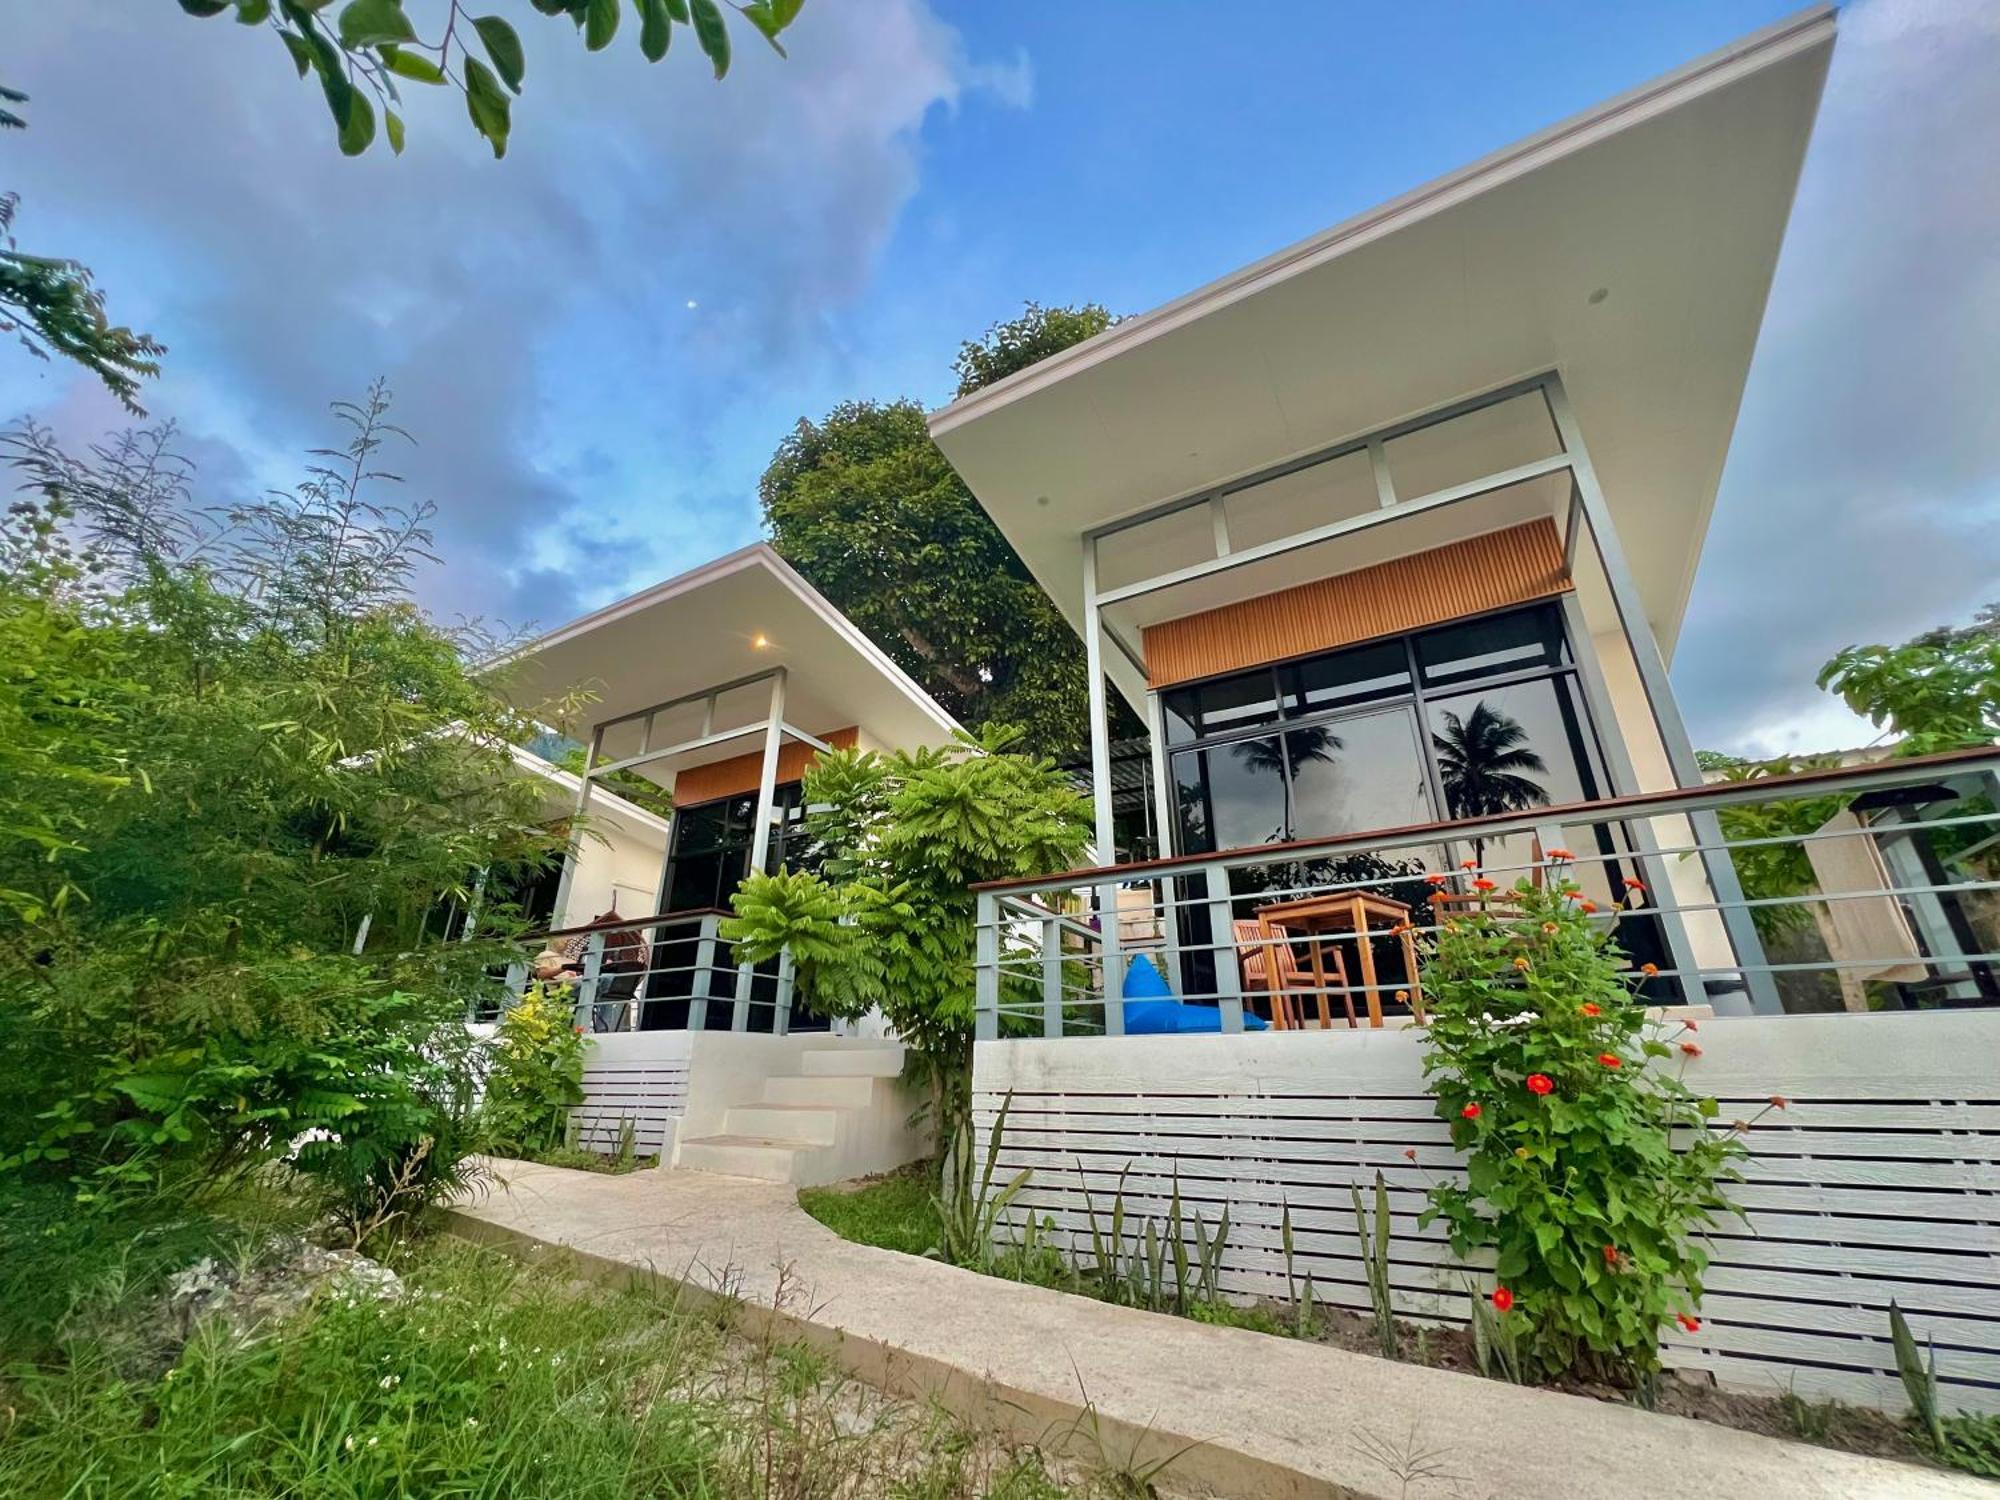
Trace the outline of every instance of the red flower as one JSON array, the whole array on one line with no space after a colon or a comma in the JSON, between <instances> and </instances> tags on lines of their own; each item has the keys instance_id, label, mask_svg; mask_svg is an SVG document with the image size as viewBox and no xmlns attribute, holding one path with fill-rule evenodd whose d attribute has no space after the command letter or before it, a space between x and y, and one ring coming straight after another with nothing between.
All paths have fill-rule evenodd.
<instances>
[{"instance_id":1,"label":"red flower","mask_svg":"<svg viewBox=\"0 0 2000 1500\"><path fill-rule=\"evenodd\" d=\"M1682 1023L1687 1031L1692 1032L1698 1032L1699 1028L1695 1021L1691 1019L1687 1019Z\"/></svg>"},{"instance_id":2,"label":"red flower","mask_svg":"<svg viewBox=\"0 0 2000 1500\"><path fill-rule=\"evenodd\" d=\"M1448 895L1443 890L1433 891L1427 899L1433 904L1442 904L1450 899Z\"/></svg>"},{"instance_id":3,"label":"red flower","mask_svg":"<svg viewBox=\"0 0 2000 1500\"><path fill-rule=\"evenodd\" d=\"M1460 862L1460 868L1468 870L1474 869L1478 867L1478 860L1469 858Z\"/></svg>"},{"instance_id":4,"label":"red flower","mask_svg":"<svg viewBox=\"0 0 2000 1500\"><path fill-rule=\"evenodd\" d=\"M1641 965L1641 972L1648 977L1652 977L1657 975L1659 971L1656 964L1649 962Z\"/></svg>"},{"instance_id":5,"label":"red flower","mask_svg":"<svg viewBox=\"0 0 2000 1500\"><path fill-rule=\"evenodd\" d=\"M1490 891L1496 888L1496 883L1483 877L1472 881L1473 889L1481 891Z\"/></svg>"},{"instance_id":6,"label":"red flower","mask_svg":"<svg viewBox=\"0 0 2000 1500\"><path fill-rule=\"evenodd\" d=\"M578 1025L573 1028L575 1033L579 1035L583 1034L585 1029L582 1025Z\"/></svg>"},{"instance_id":7,"label":"red flower","mask_svg":"<svg viewBox=\"0 0 2000 1500\"><path fill-rule=\"evenodd\" d=\"M1585 1002L1579 1007L1581 1014L1587 1017L1595 1018L1601 1014L1601 1007L1593 1002Z\"/></svg>"},{"instance_id":8,"label":"red flower","mask_svg":"<svg viewBox=\"0 0 2000 1500\"><path fill-rule=\"evenodd\" d=\"M1590 900L1586 899L1578 902L1578 909L1585 914L1595 913L1598 909L1595 903Z\"/></svg>"},{"instance_id":9,"label":"red flower","mask_svg":"<svg viewBox=\"0 0 2000 1500\"><path fill-rule=\"evenodd\" d=\"M1599 1054L1598 1060L1602 1066L1611 1069L1616 1069L1622 1067L1622 1059L1614 1054L1608 1052Z\"/></svg>"},{"instance_id":10,"label":"red flower","mask_svg":"<svg viewBox=\"0 0 2000 1500\"><path fill-rule=\"evenodd\" d=\"M1477 1102L1472 1102L1465 1105L1461 1111L1461 1117L1470 1120L1479 1118L1482 1113L1482 1108Z\"/></svg>"},{"instance_id":11,"label":"red flower","mask_svg":"<svg viewBox=\"0 0 2000 1500\"><path fill-rule=\"evenodd\" d=\"M1676 1315L1677 1320L1684 1330L1690 1333L1698 1332L1701 1326L1701 1320L1685 1313Z\"/></svg>"},{"instance_id":12,"label":"red flower","mask_svg":"<svg viewBox=\"0 0 2000 1500\"><path fill-rule=\"evenodd\" d=\"M1525 1080L1525 1086L1530 1092L1540 1096L1545 1096L1553 1090L1553 1082L1547 1075L1540 1073L1534 1073L1527 1076Z\"/></svg>"},{"instance_id":13,"label":"red flower","mask_svg":"<svg viewBox=\"0 0 2000 1500\"><path fill-rule=\"evenodd\" d=\"M1630 891L1644 892L1646 888L1643 882L1637 878L1627 877L1624 882L1625 888Z\"/></svg>"},{"instance_id":14,"label":"red flower","mask_svg":"<svg viewBox=\"0 0 2000 1500\"><path fill-rule=\"evenodd\" d=\"M1445 874L1432 872L1425 877L1428 884L1435 886L1440 886L1446 883L1449 877Z\"/></svg>"},{"instance_id":15,"label":"red flower","mask_svg":"<svg viewBox=\"0 0 2000 1500\"><path fill-rule=\"evenodd\" d=\"M1417 1153L1414 1147L1407 1148L1403 1153L1407 1159L1414 1163L1417 1159Z\"/></svg>"},{"instance_id":16,"label":"red flower","mask_svg":"<svg viewBox=\"0 0 2000 1500\"><path fill-rule=\"evenodd\" d=\"M1613 1245L1605 1245L1603 1249L1603 1254L1606 1264L1610 1266L1617 1266L1620 1257L1619 1252Z\"/></svg>"},{"instance_id":17,"label":"red flower","mask_svg":"<svg viewBox=\"0 0 2000 1500\"><path fill-rule=\"evenodd\" d=\"M1770 1106L1781 1111L1787 1110L1789 1102L1784 1096L1775 1095L1770 1098Z\"/></svg>"},{"instance_id":18,"label":"red flower","mask_svg":"<svg viewBox=\"0 0 2000 1500\"><path fill-rule=\"evenodd\" d=\"M1551 861L1572 861L1575 857L1573 853L1565 848L1550 848L1546 854L1546 858Z\"/></svg>"},{"instance_id":19,"label":"red flower","mask_svg":"<svg viewBox=\"0 0 2000 1500\"><path fill-rule=\"evenodd\" d=\"M1494 1306L1499 1312L1504 1313L1510 1311L1514 1304L1514 1294L1507 1287L1497 1287L1491 1295L1491 1299Z\"/></svg>"},{"instance_id":20,"label":"red flower","mask_svg":"<svg viewBox=\"0 0 2000 1500\"><path fill-rule=\"evenodd\" d=\"M1689 1042L1681 1042L1678 1047L1684 1054L1690 1057L1700 1057L1704 1050L1697 1044Z\"/></svg>"}]
</instances>

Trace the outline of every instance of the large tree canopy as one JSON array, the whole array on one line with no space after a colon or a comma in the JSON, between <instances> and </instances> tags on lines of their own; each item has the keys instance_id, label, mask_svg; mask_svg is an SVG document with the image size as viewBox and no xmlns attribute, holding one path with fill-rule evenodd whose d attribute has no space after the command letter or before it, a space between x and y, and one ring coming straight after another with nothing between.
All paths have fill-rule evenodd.
<instances>
[{"instance_id":1,"label":"large tree canopy","mask_svg":"<svg viewBox=\"0 0 2000 1500\"><path fill-rule=\"evenodd\" d=\"M1026 731L1025 746L1037 753L1066 755L1085 739L1087 696L1081 643L929 436L921 404L847 401L816 423L803 419L781 445L759 484L764 516L778 551L969 728L1012 722ZM1022 317L997 325L981 340L965 344L957 360L961 393L988 384L1099 331L1112 320L1100 306L1043 308L1030 303Z\"/></svg>"}]
</instances>

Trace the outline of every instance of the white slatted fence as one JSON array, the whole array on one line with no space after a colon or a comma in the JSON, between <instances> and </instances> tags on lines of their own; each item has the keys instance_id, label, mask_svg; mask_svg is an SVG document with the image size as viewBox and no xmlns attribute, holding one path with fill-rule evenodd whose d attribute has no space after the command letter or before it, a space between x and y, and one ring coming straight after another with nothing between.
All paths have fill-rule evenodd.
<instances>
[{"instance_id":1,"label":"white slatted fence","mask_svg":"<svg viewBox=\"0 0 2000 1500\"><path fill-rule=\"evenodd\" d=\"M571 1112L578 1146L601 1152L616 1152L626 1120L632 1120L637 1154L660 1156L664 1162L671 1158L678 1124L687 1109L691 1053L689 1033L663 1031L615 1034L592 1038L582 1077L586 1101Z\"/></svg>"},{"instance_id":2,"label":"white slatted fence","mask_svg":"<svg viewBox=\"0 0 2000 1500\"><path fill-rule=\"evenodd\" d=\"M1668 1362L1762 1394L1788 1389L1887 1406L1903 1404L1887 1330L1891 1297L1934 1344L1947 1407L2000 1412L2000 1013L1971 1012L1735 1018L1706 1021L1688 1082L1723 1101L1722 1121L1753 1116L1774 1093L1792 1101L1753 1130L1737 1198L1752 1218L1715 1233L1701 1332L1668 1339ZM1220 1285L1237 1297L1286 1295L1279 1223L1288 1204L1294 1229L1296 1278L1312 1275L1315 1298L1365 1313L1370 1309L1348 1188L1370 1185L1378 1168L1390 1186L1392 1297L1406 1315L1463 1320L1467 1269L1452 1263L1441 1227L1417 1228L1429 1183L1462 1169L1421 1081L1421 1033L1332 1031L979 1042L974 1087L982 1143L1005 1096L1013 1093L999 1175L1034 1169L1018 1209L1089 1241L1082 1188L1087 1184L1103 1226L1122 1171L1129 1225L1164 1218L1177 1177L1185 1214L1232 1221Z\"/></svg>"}]
</instances>

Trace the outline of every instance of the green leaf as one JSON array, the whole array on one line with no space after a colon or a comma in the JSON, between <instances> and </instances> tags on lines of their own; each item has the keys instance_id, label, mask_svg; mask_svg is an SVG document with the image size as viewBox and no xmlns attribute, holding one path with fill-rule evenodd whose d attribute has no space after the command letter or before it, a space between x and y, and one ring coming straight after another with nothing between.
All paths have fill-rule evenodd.
<instances>
[{"instance_id":1,"label":"green leaf","mask_svg":"<svg viewBox=\"0 0 2000 1500\"><path fill-rule=\"evenodd\" d=\"M664 0L637 0L641 21L640 47L643 54L649 62L658 62L667 54L670 45L672 20Z\"/></svg>"},{"instance_id":2,"label":"green leaf","mask_svg":"<svg viewBox=\"0 0 2000 1500\"><path fill-rule=\"evenodd\" d=\"M391 47L383 49L382 56L389 71L399 77L431 85L442 85L447 81L445 75L437 65L418 54Z\"/></svg>"},{"instance_id":3,"label":"green leaf","mask_svg":"<svg viewBox=\"0 0 2000 1500\"><path fill-rule=\"evenodd\" d=\"M683 25L691 25L691 17L688 9L687 0L664 0L667 11L674 22Z\"/></svg>"},{"instance_id":4,"label":"green leaf","mask_svg":"<svg viewBox=\"0 0 2000 1500\"><path fill-rule=\"evenodd\" d=\"M405 141L404 121L395 111L384 109L384 125L387 138L393 153L399 155L403 152Z\"/></svg>"},{"instance_id":5,"label":"green leaf","mask_svg":"<svg viewBox=\"0 0 2000 1500\"><path fill-rule=\"evenodd\" d=\"M619 21L619 0L589 0L584 26L585 44L588 50L597 51L607 47L615 35Z\"/></svg>"},{"instance_id":6,"label":"green leaf","mask_svg":"<svg viewBox=\"0 0 2000 1500\"><path fill-rule=\"evenodd\" d=\"M499 76L513 92L519 93L525 69L525 57L520 40L514 28L498 15L475 18L473 24Z\"/></svg>"},{"instance_id":7,"label":"green leaf","mask_svg":"<svg viewBox=\"0 0 2000 1500\"><path fill-rule=\"evenodd\" d=\"M741 7L741 12L765 38L774 50L782 57L787 55L778 38L784 23L780 20L776 9L766 0L752 0L752 2Z\"/></svg>"},{"instance_id":8,"label":"green leaf","mask_svg":"<svg viewBox=\"0 0 2000 1500\"><path fill-rule=\"evenodd\" d=\"M268 21L271 11L270 0L236 0L238 8L237 20L241 24L248 26L260 25Z\"/></svg>"},{"instance_id":9,"label":"green leaf","mask_svg":"<svg viewBox=\"0 0 2000 1500\"><path fill-rule=\"evenodd\" d=\"M417 39L415 30L397 0L350 0L338 17L338 31L342 44L349 49L392 43L411 42Z\"/></svg>"},{"instance_id":10,"label":"green leaf","mask_svg":"<svg viewBox=\"0 0 2000 1500\"><path fill-rule=\"evenodd\" d=\"M726 74L730 61L730 45L723 17L715 0L689 0L692 22L701 49L714 66L714 78L721 80Z\"/></svg>"},{"instance_id":11,"label":"green leaf","mask_svg":"<svg viewBox=\"0 0 2000 1500\"><path fill-rule=\"evenodd\" d=\"M338 138L340 150L344 155L357 156L363 153L372 142L376 130L373 106L363 92L347 84L344 79L326 78L324 82L329 105L339 130Z\"/></svg>"},{"instance_id":12,"label":"green leaf","mask_svg":"<svg viewBox=\"0 0 2000 1500\"><path fill-rule=\"evenodd\" d=\"M192 16L206 18L218 15L231 8L235 0L178 0L184 12Z\"/></svg>"},{"instance_id":13,"label":"green leaf","mask_svg":"<svg viewBox=\"0 0 2000 1500\"><path fill-rule=\"evenodd\" d=\"M300 78L304 78L313 65L314 57L313 50L308 42L302 37L290 31L281 31L280 36L292 57Z\"/></svg>"},{"instance_id":14,"label":"green leaf","mask_svg":"<svg viewBox=\"0 0 2000 1500\"><path fill-rule=\"evenodd\" d=\"M490 69L476 58L468 57L465 61L467 107L474 124L492 145L496 159L504 156L510 125L510 99Z\"/></svg>"}]
</instances>

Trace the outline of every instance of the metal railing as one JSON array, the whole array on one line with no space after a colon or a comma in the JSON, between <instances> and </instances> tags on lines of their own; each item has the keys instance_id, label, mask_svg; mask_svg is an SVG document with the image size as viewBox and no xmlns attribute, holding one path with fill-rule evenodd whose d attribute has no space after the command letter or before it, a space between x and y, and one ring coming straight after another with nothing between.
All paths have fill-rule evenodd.
<instances>
[{"instance_id":1,"label":"metal railing","mask_svg":"<svg viewBox=\"0 0 2000 1500\"><path fill-rule=\"evenodd\" d=\"M540 941L561 951L579 937L574 962L559 982L572 990L577 1025L596 1033L665 1029L754 1031L782 1035L793 1029L794 976L789 953L765 965L737 964L718 928L728 911L706 909L640 918L620 919L550 931ZM510 967L505 985L512 996L521 994L531 976L526 962Z\"/></svg>"},{"instance_id":2,"label":"metal railing","mask_svg":"<svg viewBox=\"0 0 2000 1500\"><path fill-rule=\"evenodd\" d=\"M976 888L975 992L979 1038L1400 1024L1422 1019L1423 943L1452 901L1473 898L1472 883L1543 879L1551 849L1643 977L1640 992L1653 1004L1709 1005L1722 1014L2000 1005L2000 747L1683 788L1484 817L991 883ZM1142 956L1169 992L1147 1002L1126 993Z\"/></svg>"}]
</instances>

